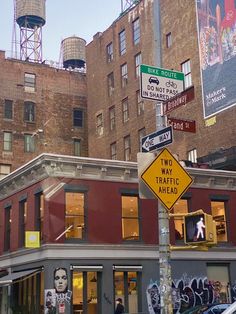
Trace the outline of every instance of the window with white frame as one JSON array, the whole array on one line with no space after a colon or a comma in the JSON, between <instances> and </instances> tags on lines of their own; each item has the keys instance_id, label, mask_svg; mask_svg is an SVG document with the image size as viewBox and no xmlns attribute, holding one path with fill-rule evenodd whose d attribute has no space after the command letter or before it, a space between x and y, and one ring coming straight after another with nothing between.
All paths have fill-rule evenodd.
<instances>
[{"instance_id":1,"label":"window with white frame","mask_svg":"<svg viewBox=\"0 0 236 314\"><path fill-rule=\"evenodd\" d=\"M146 131L145 127L141 129L138 131L139 146L139 151L142 152L142 138L145 137L146 133Z\"/></svg>"},{"instance_id":2,"label":"window with white frame","mask_svg":"<svg viewBox=\"0 0 236 314\"><path fill-rule=\"evenodd\" d=\"M113 142L110 146L110 151L111 159L113 160L117 160L117 146L116 142Z\"/></svg>"},{"instance_id":3,"label":"window with white frame","mask_svg":"<svg viewBox=\"0 0 236 314\"><path fill-rule=\"evenodd\" d=\"M107 77L108 95L111 96L112 96L114 92L114 75L112 71L110 74L109 73Z\"/></svg>"},{"instance_id":4,"label":"window with white frame","mask_svg":"<svg viewBox=\"0 0 236 314\"><path fill-rule=\"evenodd\" d=\"M137 114L138 116L144 113L144 102L141 97L140 94L140 90L139 90L137 91L136 92L136 98L137 110Z\"/></svg>"},{"instance_id":5,"label":"window with white frame","mask_svg":"<svg viewBox=\"0 0 236 314\"><path fill-rule=\"evenodd\" d=\"M121 86L124 87L128 84L128 70L127 63L126 63L122 65L121 66Z\"/></svg>"},{"instance_id":6,"label":"window with white frame","mask_svg":"<svg viewBox=\"0 0 236 314\"><path fill-rule=\"evenodd\" d=\"M109 113L110 129L111 131L115 129L115 106L113 106L109 108Z\"/></svg>"},{"instance_id":7,"label":"window with white frame","mask_svg":"<svg viewBox=\"0 0 236 314\"><path fill-rule=\"evenodd\" d=\"M25 101L27 102L24 102L24 121L29 122L34 122L35 120L35 103L29 101Z\"/></svg>"},{"instance_id":8,"label":"window with white frame","mask_svg":"<svg viewBox=\"0 0 236 314\"><path fill-rule=\"evenodd\" d=\"M113 44L111 41L107 46L106 48L107 60L108 63L112 61L113 59Z\"/></svg>"},{"instance_id":9,"label":"window with white frame","mask_svg":"<svg viewBox=\"0 0 236 314\"><path fill-rule=\"evenodd\" d=\"M172 35L170 31L166 36L166 47L169 48L171 47L172 43Z\"/></svg>"},{"instance_id":10,"label":"window with white frame","mask_svg":"<svg viewBox=\"0 0 236 314\"><path fill-rule=\"evenodd\" d=\"M34 152L35 150L35 137L31 134L25 134L24 137L24 151L27 152Z\"/></svg>"},{"instance_id":11,"label":"window with white frame","mask_svg":"<svg viewBox=\"0 0 236 314\"><path fill-rule=\"evenodd\" d=\"M138 53L135 57L135 76L136 78L140 77L140 66L142 63L142 58L141 53Z\"/></svg>"},{"instance_id":12,"label":"window with white frame","mask_svg":"<svg viewBox=\"0 0 236 314\"><path fill-rule=\"evenodd\" d=\"M24 87L26 92L35 92L36 88L36 75L34 74L29 73L25 73L24 80Z\"/></svg>"},{"instance_id":13,"label":"window with white frame","mask_svg":"<svg viewBox=\"0 0 236 314\"><path fill-rule=\"evenodd\" d=\"M141 36L140 27L140 21L138 17L135 21L134 20L132 24L133 28L133 41L134 45L138 44L140 41L140 34Z\"/></svg>"},{"instance_id":14,"label":"window with white frame","mask_svg":"<svg viewBox=\"0 0 236 314\"><path fill-rule=\"evenodd\" d=\"M104 130L103 129L103 114L101 113L97 115L96 118L96 131L99 136L103 135Z\"/></svg>"},{"instance_id":15,"label":"window with white frame","mask_svg":"<svg viewBox=\"0 0 236 314\"><path fill-rule=\"evenodd\" d=\"M125 30L124 30L120 32L119 35L119 49L120 55L122 55L126 53L126 35Z\"/></svg>"},{"instance_id":16,"label":"window with white frame","mask_svg":"<svg viewBox=\"0 0 236 314\"><path fill-rule=\"evenodd\" d=\"M197 151L195 147L194 149L193 149L189 151L188 152L188 157L187 157L189 161L193 162L194 163L198 162L197 161Z\"/></svg>"},{"instance_id":17,"label":"window with white frame","mask_svg":"<svg viewBox=\"0 0 236 314\"><path fill-rule=\"evenodd\" d=\"M3 133L3 150L6 151L12 151L12 132L6 132L8 131L4 132Z\"/></svg>"},{"instance_id":18,"label":"window with white frame","mask_svg":"<svg viewBox=\"0 0 236 314\"><path fill-rule=\"evenodd\" d=\"M191 86L192 86L192 80L191 71L191 67L190 60L189 60L185 61L185 62L181 64L181 70L184 74L184 81L185 89Z\"/></svg>"},{"instance_id":19,"label":"window with white frame","mask_svg":"<svg viewBox=\"0 0 236 314\"><path fill-rule=\"evenodd\" d=\"M122 107L123 119L123 123L126 123L129 119L129 107L128 98L124 98L126 99L122 100Z\"/></svg>"},{"instance_id":20,"label":"window with white frame","mask_svg":"<svg viewBox=\"0 0 236 314\"><path fill-rule=\"evenodd\" d=\"M79 139L74 139L74 155L77 156L81 156L81 140Z\"/></svg>"},{"instance_id":21,"label":"window with white frame","mask_svg":"<svg viewBox=\"0 0 236 314\"><path fill-rule=\"evenodd\" d=\"M130 135L129 135L125 137L124 138L124 155L125 161L130 161L131 159L131 142Z\"/></svg>"},{"instance_id":22,"label":"window with white frame","mask_svg":"<svg viewBox=\"0 0 236 314\"><path fill-rule=\"evenodd\" d=\"M10 173L11 171L11 166L6 164L0 164L0 179L4 177Z\"/></svg>"}]
</instances>

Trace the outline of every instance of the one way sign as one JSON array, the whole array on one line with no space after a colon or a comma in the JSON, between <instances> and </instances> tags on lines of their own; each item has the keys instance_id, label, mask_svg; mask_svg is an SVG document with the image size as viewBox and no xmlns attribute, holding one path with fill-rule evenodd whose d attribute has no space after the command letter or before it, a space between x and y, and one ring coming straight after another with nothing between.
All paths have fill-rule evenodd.
<instances>
[{"instance_id":1,"label":"one way sign","mask_svg":"<svg viewBox=\"0 0 236 314\"><path fill-rule=\"evenodd\" d=\"M155 150L172 143L173 141L173 136L172 127L170 126L165 128L150 134L142 138L142 152L149 152Z\"/></svg>"}]
</instances>

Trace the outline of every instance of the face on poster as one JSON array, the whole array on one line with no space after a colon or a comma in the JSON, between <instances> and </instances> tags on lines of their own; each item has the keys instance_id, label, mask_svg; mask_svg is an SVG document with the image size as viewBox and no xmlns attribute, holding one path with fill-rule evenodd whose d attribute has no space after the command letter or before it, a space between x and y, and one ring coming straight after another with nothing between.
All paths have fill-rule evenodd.
<instances>
[{"instance_id":1,"label":"face on poster","mask_svg":"<svg viewBox=\"0 0 236 314\"><path fill-rule=\"evenodd\" d=\"M203 102L204 118L207 118L231 107L236 105L236 91L235 87L236 83L236 77L235 73L236 63L236 0L200 0L196 2L197 7L198 29L198 37L202 85L203 93Z\"/></svg>"}]
</instances>

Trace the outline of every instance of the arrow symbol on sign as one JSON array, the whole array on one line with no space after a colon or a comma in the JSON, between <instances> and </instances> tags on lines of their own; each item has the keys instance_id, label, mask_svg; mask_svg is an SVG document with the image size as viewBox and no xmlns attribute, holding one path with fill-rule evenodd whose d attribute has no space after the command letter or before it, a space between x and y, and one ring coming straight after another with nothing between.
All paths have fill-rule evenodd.
<instances>
[{"instance_id":1,"label":"arrow symbol on sign","mask_svg":"<svg viewBox=\"0 0 236 314\"><path fill-rule=\"evenodd\" d=\"M147 151L148 152L161 146L163 146L171 143L172 141L172 129L168 127L164 129L148 135L144 140L142 144L142 147L143 151Z\"/></svg>"}]
</instances>

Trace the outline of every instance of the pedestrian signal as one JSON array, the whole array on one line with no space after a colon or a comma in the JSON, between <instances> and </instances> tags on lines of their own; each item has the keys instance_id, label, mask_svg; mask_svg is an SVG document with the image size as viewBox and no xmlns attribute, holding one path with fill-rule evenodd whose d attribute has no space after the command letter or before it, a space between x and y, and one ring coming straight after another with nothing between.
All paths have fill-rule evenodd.
<instances>
[{"instance_id":1,"label":"pedestrian signal","mask_svg":"<svg viewBox=\"0 0 236 314\"><path fill-rule=\"evenodd\" d=\"M213 245L217 243L216 236L216 224L213 220L212 216L205 213L201 210L187 214L184 218L184 239L186 244L201 244L201 243Z\"/></svg>"}]
</instances>

